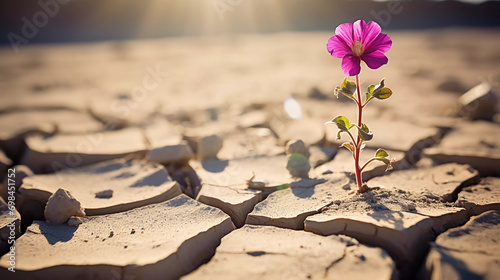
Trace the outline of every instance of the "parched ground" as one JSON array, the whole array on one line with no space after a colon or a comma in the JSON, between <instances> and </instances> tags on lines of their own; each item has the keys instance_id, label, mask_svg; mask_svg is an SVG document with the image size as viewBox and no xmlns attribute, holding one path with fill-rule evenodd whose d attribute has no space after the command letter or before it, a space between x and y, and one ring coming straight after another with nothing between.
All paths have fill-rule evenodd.
<instances>
[{"instance_id":1,"label":"parched ground","mask_svg":"<svg viewBox=\"0 0 500 280\"><path fill-rule=\"evenodd\" d=\"M500 30L447 29L427 31L389 32L394 44L388 55L390 63L376 71L364 67L360 75L363 89L384 79L394 93L388 100L370 102L363 118L375 135L363 151L362 160L369 159L378 147L386 149L395 160L395 170L387 174L383 165L371 164L363 175L372 192L354 194L352 159L347 150L339 150L335 127L323 124L338 115L345 115L353 122L358 114L351 101L333 96L333 89L344 79L339 60L329 56L324 47L331 33L286 33L225 37L183 38L62 45L24 45L16 55L9 47L0 48L0 178L3 182L0 203L0 279L367 279L496 279L500 277L499 235L500 231L500 116L497 112L500 87ZM298 151L309 157L308 178L293 178L287 169L291 156L285 151L287 141L301 139L307 148ZM5 201L14 201L17 211L10 211ZM16 273L9 272L10 262L14 257ZM16 238L15 249L10 248L11 235ZM67 223L56 225L58 219L70 219Z\"/></svg>"}]
</instances>

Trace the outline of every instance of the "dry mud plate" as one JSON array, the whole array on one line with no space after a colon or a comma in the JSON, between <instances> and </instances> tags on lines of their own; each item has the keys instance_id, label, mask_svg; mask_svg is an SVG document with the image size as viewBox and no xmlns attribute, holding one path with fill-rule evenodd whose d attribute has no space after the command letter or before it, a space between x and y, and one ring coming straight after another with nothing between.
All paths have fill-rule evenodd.
<instances>
[{"instance_id":1,"label":"dry mud plate","mask_svg":"<svg viewBox=\"0 0 500 280\"><path fill-rule=\"evenodd\" d=\"M500 115L498 111L500 40L496 30L387 31L394 43L388 55L390 63L374 72L363 67L361 91L384 77L393 94L388 101L372 100L363 112L363 120L374 134L360 155L361 164L373 157L379 147L386 150L395 170L388 172L382 161L371 162L362 173L368 192L357 192L352 153L340 147L347 135L336 141L338 126L324 123L343 113L353 123L359 115L350 99L341 94L337 99L332 91L345 77L338 61L324 50L331 32L297 32L135 40L63 45L27 45L15 56L9 46L0 50L0 280L35 279L169 280L226 279L308 279L417 280L500 279L500 177ZM255 1L244 1L220 24L232 24L230 17L246 20L243 11ZM420 5L422 1L406 1L400 4L410 13L410 5ZM15 273L8 271L13 250L15 254ZM147 94L138 96L137 87L147 88ZM208 13L218 1L199 1L209 3ZM436 1L436 7L452 1ZM208 31L217 25L203 24ZM286 10L298 1L288 1ZM308 1L312 6L326 1ZM15 250L8 242L15 240Z\"/></svg>"},{"instance_id":2,"label":"dry mud plate","mask_svg":"<svg viewBox=\"0 0 500 280\"><path fill-rule=\"evenodd\" d=\"M36 221L16 243L17 250L21 255L16 265L15 279L112 279L117 275L127 275L141 279L175 279L193 270L199 265L210 258L218 244L220 239L234 228L229 216L215 208L201 204L186 196L181 195L167 202L144 207L121 213L85 218L79 227L62 226L51 226L42 221ZM2 279L12 279L12 272L1 268L0 273ZM1 266L5 268L8 256L1 258Z\"/></svg>"}]
</instances>

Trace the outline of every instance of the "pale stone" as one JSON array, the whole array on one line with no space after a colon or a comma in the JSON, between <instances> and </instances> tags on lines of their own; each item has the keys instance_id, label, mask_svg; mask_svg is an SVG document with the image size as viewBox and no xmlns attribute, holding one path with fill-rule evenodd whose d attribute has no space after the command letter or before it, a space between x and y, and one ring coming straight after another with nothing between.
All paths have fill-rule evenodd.
<instances>
[{"instance_id":1,"label":"pale stone","mask_svg":"<svg viewBox=\"0 0 500 280\"><path fill-rule=\"evenodd\" d=\"M165 201L182 193L178 184L170 178L164 167L159 164L137 160L128 161L123 159L117 159L74 169L65 170L54 174L36 175L25 178L19 192L27 199L45 203L52 194L59 188L65 188L80 202L87 215L100 215L125 211L153 203ZM106 190L113 190L113 196L105 199L96 197L96 193Z\"/></svg>"},{"instance_id":2,"label":"pale stone","mask_svg":"<svg viewBox=\"0 0 500 280\"><path fill-rule=\"evenodd\" d=\"M110 279L124 275L138 279L175 279L194 270L212 256L222 237L232 231L234 227L229 217L218 209L198 203L183 194L169 201L151 205L121 213L83 218L83 223L77 227L63 226L51 226L42 221L36 221L29 227L24 235L16 241L16 253L23 257L16 260L16 279ZM7 255L0 258L0 278L8 280L12 272L7 270Z\"/></svg>"},{"instance_id":3,"label":"pale stone","mask_svg":"<svg viewBox=\"0 0 500 280\"><path fill-rule=\"evenodd\" d=\"M186 141L184 141L182 135L177 128L165 120L161 119L155 119L144 128L144 135L147 141L147 156L149 160L164 164L186 164L194 155L192 150Z\"/></svg>"},{"instance_id":4,"label":"pale stone","mask_svg":"<svg viewBox=\"0 0 500 280\"><path fill-rule=\"evenodd\" d=\"M68 219L72 216L84 217L85 215L84 209L81 206L80 202L73 197L68 191L60 188L51 195L48 200L44 212L44 214L47 224L54 225L59 225L68 221Z\"/></svg>"},{"instance_id":5,"label":"pale stone","mask_svg":"<svg viewBox=\"0 0 500 280\"><path fill-rule=\"evenodd\" d=\"M353 239L343 236L331 236L327 237L315 235L307 232L278 228L271 226L258 226L246 225L242 228L234 231L222 239L221 243L211 261L181 279L185 280L204 279L316 279L364 279L366 271L370 271L371 279L390 279L396 275L395 266L391 258L381 248L372 248L358 243Z\"/></svg>"},{"instance_id":6,"label":"pale stone","mask_svg":"<svg viewBox=\"0 0 500 280\"><path fill-rule=\"evenodd\" d=\"M81 221L80 217L71 217L67 222L68 226L77 226L81 224L82 224L82 219Z\"/></svg>"},{"instance_id":7,"label":"pale stone","mask_svg":"<svg viewBox=\"0 0 500 280\"><path fill-rule=\"evenodd\" d=\"M97 192L96 193L96 198L111 198L113 195L113 190L105 190Z\"/></svg>"},{"instance_id":8,"label":"pale stone","mask_svg":"<svg viewBox=\"0 0 500 280\"><path fill-rule=\"evenodd\" d=\"M459 108L458 114L461 116L466 117L473 120L492 120L497 110L498 98L491 85L487 83L483 83L474 87L462 95L459 99Z\"/></svg>"},{"instance_id":9,"label":"pale stone","mask_svg":"<svg viewBox=\"0 0 500 280\"><path fill-rule=\"evenodd\" d=\"M497 279L500 274L500 233L500 211L489 211L478 216L474 217L464 225L460 227L451 229L438 236L426 260L426 267L427 277L438 280L445 279L486 279L490 280Z\"/></svg>"},{"instance_id":10,"label":"pale stone","mask_svg":"<svg viewBox=\"0 0 500 280\"><path fill-rule=\"evenodd\" d=\"M480 181L479 173L468 165L450 163L428 168L396 171L392 172L387 175L371 179L366 183L370 187L376 187L378 186L390 189L400 189L414 193L425 194L430 193L445 202L452 202L457 199L457 195L463 188Z\"/></svg>"},{"instance_id":11,"label":"pale stone","mask_svg":"<svg viewBox=\"0 0 500 280\"><path fill-rule=\"evenodd\" d=\"M222 149L223 145L223 140L220 136L216 135L208 135L210 136L205 136L198 139L198 144L197 151L198 157L200 160L204 160L212 158L217 158L217 156L218 152Z\"/></svg>"},{"instance_id":12,"label":"pale stone","mask_svg":"<svg viewBox=\"0 0 500 280\"><path fill-rule=\"evenodd\" d=\"M311 170L311 166L307 157L302 154L291 154L288 156L287 163L286 167L287 169L293 177L302 178L307 178L310 170Z\"/></svg>"},{"instance_id":13,"label":"pale stone","mask_svg":"<svg viewBox=\"0 0 500 280\"><path fill-rule=\"evenodd\" d=\"M300 140L291 140L287 142L286 147L286 154L289 155L295 153L301 154L308 158L309 158L310 154L309 150L308 149L302 140L298 139Z\"/></svg>"},{"instance_id":14,"label":"pale stone","mask_svg":"<svg viewBox=\"0 0 500 280\"><path fill-rule=\"evenodd\" d=\"M146 155L146 147L143 134L138 128L128 128L123 130L81 134L59 134L51 136L45 136L41 134L32 134L26 138L27 150L23 158L22 163L32 169L34 173L45 173L59 171L66 168L74 168L94 163L123 157L144 158Z\"/></svg>"},{"instance_id":15,"label":"pale stone","mask_svg":"<svg viewBox=\"0 0 500 280\"><path fill-rule=\"evenodd\" d=\"M500 149L498 142L500 135L500 124L497 124L484 121L478 121L474 122L465 122L460 124L445 136L438 146L424 150L424 154L437 162L442 163L454 162L471 165L474 169L478 170L481 176L496 176L500 175Z\"/></svg>"}]
</instances>

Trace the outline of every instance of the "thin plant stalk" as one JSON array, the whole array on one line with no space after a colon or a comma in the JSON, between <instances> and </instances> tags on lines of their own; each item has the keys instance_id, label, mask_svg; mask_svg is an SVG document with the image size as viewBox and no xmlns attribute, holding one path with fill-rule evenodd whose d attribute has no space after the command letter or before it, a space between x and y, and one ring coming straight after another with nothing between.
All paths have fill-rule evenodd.
<instances>
[{"instance_id":1,"label":"thin plant stalk","mask_svg":"<svg viewBox=\"0 0 500 280\"><path fill-rule=\"evenodd\" d=\"M363 192L363 187L361 171L359 163L361 150L361 140L358 131L358 134L357 139L355 143L353 143L355 146L355 165L356 181L358 188L360 192ZM358 102L356 102L358 109L358 127L362 127L362 112L363 108L361 98L359 80L359 75L356 75L357 97Z\"/></svg>"}]
</instances>

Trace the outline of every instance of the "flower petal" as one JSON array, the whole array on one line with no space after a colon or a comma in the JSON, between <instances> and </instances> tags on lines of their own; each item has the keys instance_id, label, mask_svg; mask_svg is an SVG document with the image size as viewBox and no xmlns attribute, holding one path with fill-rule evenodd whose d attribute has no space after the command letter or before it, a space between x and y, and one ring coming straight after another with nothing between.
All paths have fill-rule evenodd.
<instances>
[{"instance_id":1,"label":"flower petal","mask_svg":"<svg viewBox=\"0 0 500 280\"><path fill-rule=\"evenodd\" d=\"M359 35L355 35L357 34L355 33L360 32L359 37L360 37L359 41L361 41L365 47L370 45L377 37L380 33L381 32L381 28L376 22L372 21L366 23L362 20L358 25L356 21L354 24L354 29L355 37Z\"/></svg>"},{"instance_id":2,"label":"flower petal","mask_svg":"<svg viewBox=\"0 0 500 280\"><path fill-rule=\"evenodd\" d=\"M388 59L384 54L384 53L380 51L376 51L368 54L366 53L361 56L361 59L366 63L369 68L373 69L377 69L383 65L387 64L388 60Z\"/></svg>"},{"instance_id":3,"label":"flower petal","mask_svg":"<svg viewBox=\"0 0 500 280\"><path fill-rule=\"evenodd\" d=\"M348 46L350 46L354 43L353 32L353 24L351 23L345 23L340 25L336 28L335 33L337 35L341 38L346 42Z\"/></svg>"},{"instance_id":4,"label":"flower petal","mask_svg":"<svg viewBox=\"0 0 500 280\"><path fill-rule=\"evenodd\" d=\"M351 49L343 39L337 35L335 35L328 40L326 47L327 47L327 51L334 57L339 58L343 58L345 55L353 53Z\"/></svg>"},{"instance_id":5,"label":"flower petal","mask_svg":"<svg viewBox=\"0 0 500 280\"><path fill-rule=\"evenodd\" d=\"M365 46L365 54L369 54L373 52L379 51L383 53L385 53L390 49L392 45L392 41L390 37L386 34L380 33L372 42L366 45Z\"/></svg>"},{"instance_id":6,"label":"flower petal","mask_svg":"<svg viewBox=\"0 0 500 280\"><path fill-rule=\"evenodd\" d=\"M354 39L357 41L362 41L363 35L363 31L366 25L366 22L363 20L358 20L354 22L353 27L353 31Z\"/></svg>"},{"instance_id":7,"label":"flower petal","mask_svg":"<svg viewBox=\"0 0 500 280\"><path fill-rule=\"evenodd\" d=\"M360 57L355 56L351 54L347 54L349 55L344 56L342 60L342 64L341 67L346 76L354 76L359 74L361 69L360 64Z\"/></svg>"}]
</instances>

